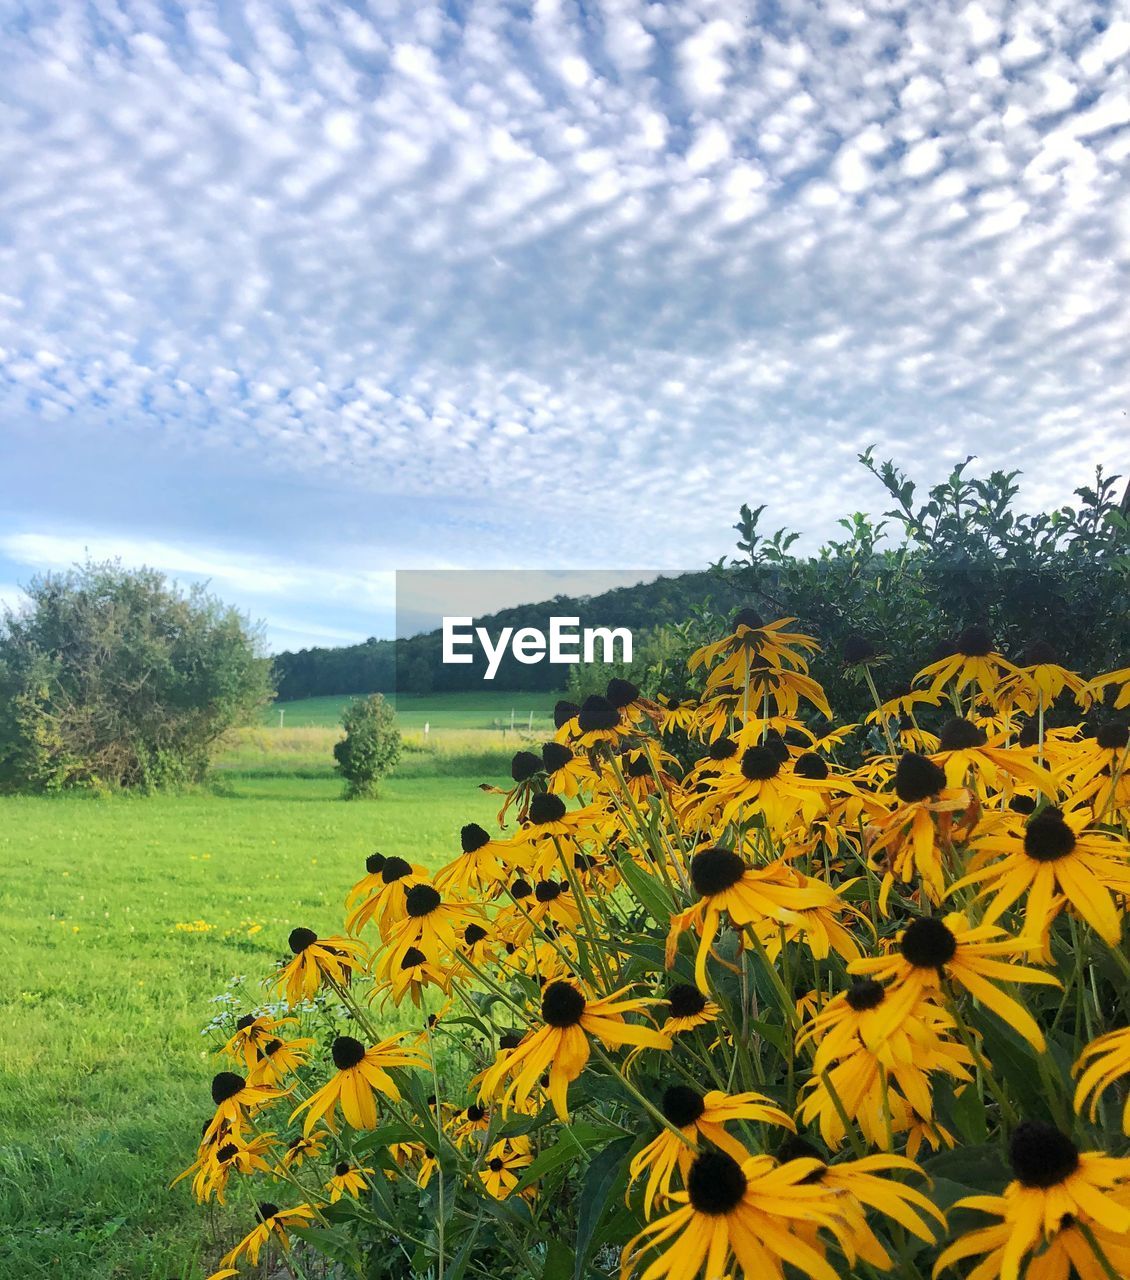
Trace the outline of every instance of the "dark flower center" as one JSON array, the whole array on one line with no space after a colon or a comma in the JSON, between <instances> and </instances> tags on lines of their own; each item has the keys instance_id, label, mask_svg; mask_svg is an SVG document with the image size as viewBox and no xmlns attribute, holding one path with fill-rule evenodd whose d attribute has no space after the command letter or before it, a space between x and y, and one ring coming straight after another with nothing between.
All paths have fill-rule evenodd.
<instances>
[{"instance_id":1,"label":"dark flower center","mask_svg":"<svg viewBox=\"0 0 1130 1280\"><path fill-rule=\"evenodd\" d=\"M695 1123L705 1111L704 1096L689 1086L679 1084L668 1087L663 1094L661 1105L664 1116L677 1128L685 1128Z\"/></svg>"},{"instance_id":2,"label":"dark flower center","mask_svg":"<svg viewBox=\"0 0 1130 1280\"><path fill-rule=\"evenodd\" d=\"M944 789L946 781L944 769L918 753L906 753L899 758L894 780L896 794L902 802L908 804L923 801Z\"/></svg>"},{"instance_id":3,"label":"dark flower center","mask_svg":"<svg viewBox=\"0 0 1130 1280\"><path fill-rule=\"evenodd\" d=\"M816 780L826 779L830 774L829 766L818 754L807 752L798 757L794 766L795 774L804 778Z\"/></svg>"},{"instance_id":4,"label":"dark flower center","mask_svg":"<svg viewBox=\"0 0 1130 1280\"><path fill-rule=\"evenodd\" d=\"M1013 811L1022 815L1029 815L1035 812L1037 802L1034 796L1018 794L1012 797L1009 802L1009 808Z\"/></svg>"},{"instance_id":5,"label":"dark flower center","mask_svg":"<svg viewBox=\"0 0 1130 1280\"><path fill-rule=\"evenodd\" d=\"M265 1223L276 1216L280 1210L275 1204L268 1202L260 1202L256 1209L256 1217L261 1223Z\"/></svg>"},{"instance_id":6,"label":"dark flower center","mask_svg":"<svg viewBox=\"0 0 1130 1280\"><path fill-rule=\"evenodd\" d=\"M707 1002L706 997L694 986L686 984L678 984L668 989L667 1000L672 1016L678 1018L694 1016L703 1013Z\"/></svg>"},{"instance_id":7,"label":"dark flower center","mask_svg":"<svg viewBox=\"0 0 1130 1280\"><path fill-rule=\"evenodd\" d=\"M945 923L936 917L920 917L912 922L904 931L900 945L902 955L910 965L917 968L938 969L953 959L957 949L957 939Z\"/></svg>"},{"instance_id":8,"label":"dark flower center","mask_svg":"<svg viewBox=\"0 0 1130 1280\"><path fill-rule=\"evenodd\" d=\"M311 945L317 941L317 933L307 928L299 927L292 930L288 938L288 944L291 950L295 955L299 955Z\"/></svg>"},{"instance_id":9,"label":"dark flower center","mask_svg":"<svg viewBox=\"0 0 1130 1280\"><path fill-rule=\"evenodd\" d=\"M438 891L430 885L418 883L405 892L405 903L408 916L415 918L420 918L426 916L436 909L441 904L441 897Z\"/></svg>"},{"instance_id":10,"label":"dark flower center","mask_svg":"<svg viewBox=\"0 0 1130 1280\"><path fill-rule=\"evenodd\" d=\"M855 1012L861 1012L873 1009L879 1006L885 998L885 990L880 983L872 979L864 979L853 984L848 990L845 997L848 1004Z\"/></svg>"},{"instance_id":11,"label":"dark flower center","mask_svg":"<svg viewBox=\"0 0 1130 1280\"><path fill-rule=\"evenodd\" d=\"M737 752L737 743L731 738L724 736L709 745L707 753L710 759L720 761L731 757Z\"/></svg>"},{"instance_id":12,"label":"dark flower center","mask_svg":"<svg viewBox=\"0 0 1130 1280\"><path fill-rule=\"evenodd\" d=\"M238 1154L239 1148L234 1143L227 1143L220 1147L216 1153L217 1159L220 1163L225 1163L229 1161Z\"/></svg>"},{"instance_id":13,"label":"dark flower center","mask_svg":"<svg viewBox=\"0 0 1130 1280\"><path fill-rule=\"evenodd\" d=\"M1035 719L1028 719L1021 727L1017 736L1018 746L1025 748L1035 746L1039 740L1039 722Z\"/></svg>"},{"instance_id":14,"label":"dark flower center","mask_svg":"<svg viewBox=\"0 0 1130 1280\"><path fill-rule=\"evenodd\" d=\"M504 1163L502 1159L498 1157L494 1157L490 1161L488 1166L490 1170L496 1173L502 1171L504 1167Z\"/></svg>"},{"instance_id":15,"label":"dark flower center","mask_svg":"<svg viewBox=\"0 0 1130 1280\"><path fill-rule=\"evenodd\" d=\"M489 843L490 837L487 831L476 823L469 823L461 827L460 837L462 852L469 853L476 851Z\"/></svg>"},{"instance_id":16,"label":"dark flower center","mask_svg":"<svg viewBox=\"0 0 1130 1280\"><path fill-rule=\"evenodd\" d=\"M516 1048L523 1041L524 1033L515 1031L503 1033L499 1038L499 1048L508 1050Z\"/></svg>"},{"instance_id":17,"label":"dark flower center","mask_svg":"<svg viewBox=\"0 0 1130 1280\"><path fill-rule=\"evenodd\" d=\"M558 821L566 814L566 807L564 801L557 795L546 793L539 793L533 797L529 809L529 817L534 824L542 825Z\"/></svg>"},{"instance_id":18,"label":"dark flower center","mask_svg":"<svg viewBox=\"0 0 1130 1280\"><path fill-rule=\"evenodd\" d=\"M638 698L640 692L637 686L629 681L618 678L611 678L608 683L605 694L607 701L615 708L622 709Z\"/></svg>"},{"instance_id":19,"label":"dark flower center","mask_svg":"<svg viewBox=\"0 0 1130 1280\"><path fill-rule=\"evenodd\" d=\"M1031 644L1024 653L1021 665L1025 666L1048 665L1058 665L1059 659L1057 652L1050 644L1040 639Z\"/></svg>"},{"instance_id":20,"label":"dark flower center","mask_svg":"<svg viewBox=\"0 0 1130 1280\"><path fill-rule=\"evenodd\" d=\"M351 1168L350 1164L347 1162L339 1162L335 1167L334 1172L336 1177L342 1177L349 1173Z\"/></svg>"},{"instance_id":21,"label":"dark flower center","mask_svg":"<svg viewBox=\"0 0 1130 1280\"><path fill-rule=\"evenodd\" d=\"M281 1039L275 1038L269 1041L263 1048L261 1052L261 1057L271 1057L282 1047L283 1043Z\"/></svg>"},{"instance_id":22,"label":"dark flower center","mask_svg":"<svg viewBox=\"0 0 1130 1280\"><path fill-rule=\"evenodd\" d=\"M1125 748L1130 740L1130 729L1127 725L1114 722L1109 722L1098 727L1094 736L1099 747L1103 749L1114 750Z\"/></svg>"},{"instance_id":23,"label":"dark flower center","mask_svg":"<svg viewBox=\"0 0 1130 1280\"><path fill-rule=\"evenodd\" d=\"M975 625L966 628L959 634L956 640L956 648L958 653L967 657L985 657L994 651L994 643L989 631L983 626Z\"/></svg>"},{"instance_id":24,"label":"dark flower center","mask_svg":"<svg viewBox=\"0 0 1130 1280\"><path fill-rule=\"evenodd\" d=\"M1072 1139L1053 1126L1038 1122L1026 1121L1021 1123L1013 1133L1009 1146L1009 1159L1016 1177L1027 1188L1047 1189L1063 1182L1079 1167L1079 1151Z\"/></svg>"},{"instance_id":25,"label":"dark flower center","mask_svg":"<svg viewBox=\"0 0 1130 1280\"><path fill-rule=\"evenodd\" d=\"M747 606L737 611L733 616L731 626L735 633L739 626L745 626L755 630L764 627L764 621L759 613L754 608Z\"/></svg>"},{"instance_id":26,"label":"dark flower center","mask_svg":"<svg viewBox=\"0 0 1130 1280\"><path fill-rule=\"evenodd\" d=\"M528 751L519 751L513 757L511 763L511 775L514 781L520 783L534 776L542 770L542 763L539 757Z\"/></svg>"},{"instance_id":27,"label":"dark flower center","mask_svg":"<svg viewBox=\"0 0 1130 1280\"><path fill-rule=\"evenodd\" d=\"M697 1212L712 1216L721 1216L730 1213L742 1200L749 1184L738 1163L729 1155L720 1151L707 1151L695 1157L688 1175L687 1186L690 1203Z\"/></svg>"},{"instance_id":28,"label":"dark flower center","mask_svg":"<svg viewBox=\"0 0 1130 1280\"><path fill-rule=\"evenodd\" d=\"M466 1110L466 1118L475 1124L485 1118L486 1110L477 1104L470 1104Z\"/></svg>"},{"instance_id":29,"label":"dark flower center","mask_svg":"<svg viewBox=\"0 0 1130 1280\"><path fill-rule=\"evenodd\" d=\"M614 729L620 722L620 712L606 698L599 695L590 695L583 703L578 714L578 725L583 733Z\"/></svg>"},{"instance_id":30,"label":"dark flower center","mask_svg":"<svg viewBox=\"0 0 1130 1280\"><path fill-rule=\"evenodd\" d=\"M468 946L473 946L487 937L487 930L478 924L472 923L467 926L464 932L464 939Z\"/></svg>"},{"instance_id":31,"label":"dark flower center","mask_svg":"<svg viewBox=\"0 0 1130 1280\"><path fill-rule=\"evenodd\" d=\"M400 967L402 971L408 970L419 966L425 963L426 957L422 951L415 947L409 947L403 956Z\"/></svg>"},{"instance_id":32,"label":"dark flower center","mask_svg":"<svg viewBox=\"0 0 1130 1280\"><path fill-rule=\"evenodd\" d=\"M365 863L367 873L372 874L378 873L382 868L386 860L384 855L378 852L374 852L366 858Z\"/></svg>"},{"instance_id":33,"label":"dark flower center","mask_svg":"<svg viewBox=\"0 0 1130 1280\"><path fill-rule=\"evenodd\" d=\"M987 736L984 730L964 717L957 717L948 721L942 730L939 739L939 751L948 751L961 750L979 747L987 744Z\"/></svg>"},{"instance_id":34,"label":"dark flower center","mask_svg":"<svg viewBox=\"0 0 1130 1280\"><path fill-rule=\"evenodd\" d=\"M628 758L626 762L625 773L626 777L635 778L649 777L651 773L651 765L646 752L641 752L634 757Z\"/></svg>"},{"instance_id":35,"label":"dark flower center","mask_svg":"<svg viewBox=\"0 0 1130 1280\"><path fill-rule=\"evenodd\" d=\"M412 869L409 863L404 859L394 855L386 859L381 872L384 883L390 884L410 874Z\"/></svg>"},{"instance_id":36,"label":"dark flower center","mask_svg":"<svg viewBox=\"0 0 1130 1280\"><path fill-rule=\"evenodd\" d=\"M569 982L558 980L549 984L545 989L542 996L541 1010L543 1019L548 1025L558 1028L567 1028L578 1024L585 1010L586 1004L584 996Z\"/></svg>"},{"instance_id":37,"label":"dark flower center","mask_svg":"<svg viewBox=\"0 0 1130 1280\"><path fill-rule=\"evenodd\" d=\"M347 1036L340 1036L335 1038L331 1050L332 1059L338 1070L343 1071L353 1068L361 1062L365 1055L365 1046L355 1038Z\"/></svg>"},{"instance_id":38,"label":"dark flower center","mask_svg":"<svg viewBox=\"0 0 1130 1280\"><path fill-rule=\"evenodd\" d=\"M512 883L509 891L514 899L521 899L530 895L532 888L528 882L523 878L519 878Z\"/></svg>"},{"instance_id":39,"label":"dark flower center","mask_svg":"<svg viewBox=\"0 0 1130 1280\"><path fill-rule=\"evenodd\" d=\"M251 1014L240 1016L236 1024L236 1029L240 1031L244 1030L253 1025L255 1021L255 1016Z\"/></svg>"},{"instance_id":40,"label":"dark flower center","mask_svg":"<svg viewBox=\"0 0 1130 1280\"><path fill-rule=\"evenodd\" d=\"M789 759L789 750L786 741L776 729L770 729L767 733L763 744L775 757L779 762L784 763Z\"/></svg>"},{"instance_id":41,"label":"dark flower center","mask_svg":"<svg viewBox=\"0 0 1130 1280\"><path fill-rule=\"evenodd\" d=\"M1064 820L1061 811L1055 807L1048 807L1030 819L1025 829L1024 848L1028 856L1039 862L1052 862L1067 856L1074 850L1076 837L1072 829Z\"/></svg>"},{"instance_id":42,"label":"dark flower center","mask_svg":"<svg viewBox=\"0 0 1130 1280\"><path fill-rule=\"evenodd\" d=\"M563 744L548 742L542 746L542 764L546 772L551 774L566 766L574 757L572 750Z\"/></svg>"},{"instance_id":43,"label":"dark flower center","mask_svg":"<svg viewBox=\"0 0 1130 1280\"><path fill-rule=\"evenodd\" d=\"M733 851L720 847L712 847L693 855L690 869L691 879L695 889L702 897L709 897L720 893L730 888L738 882L747 870L745 862Z\"/></svg>"},{"instance_id":44,"label":"dark flower center","mask_svg":"<svg viewBox=\"0 0 1130 1280\"><path fill-rule=\"evenodd\" d=\"M843 643L842 656L844 664L850 666L871 662L877 655L876 647L868 637L856 633L848 636Z\"/></svg>"},{"instance_id":45,"label":"dark flower center","mask_svg":"<svg viewBox=\"0 0 1130 1280\"><path fill-rule=\"evenodd\" d=\"M781 760L777 752L765 744L749 747L743 754L741 764L741 772L746 779L753 781L771 779L780 771Z\"/></svg>"},{"instance_id":46,"label":"dark flower center","mask_svg":"<svg viewBox=\"0 0 1130 1280\"><path fill-rule=\"evenodd\" d=\"M567 885L551 881L539 881L534 889L534 895L537 901L543 903L554 901L565 891Z\"/></svg>"},{"instance_id":47,"label":"dark flower center","mask_svg":"<svg viewBox=\"0 0 1130 1280\"><path fill-rule=\"evenodd\" d=\"M235 1073L226 1071L215 1074L211 1084L211 1093L214 1103L218 1106L238 1094L245 1086L245 1078Z\"/></svg>"},{"instance_id":48,"label":"dark flower center","mask_svg":"<svg viewBox=\"0 0 1130 1280\"><path fill-rule=\"evenodd\" d=\"M555 728L560 729L569 721L578 715L580 709L578 705L566 700L560 700L555 703L553 714Z\"/></svg>"}]
</instances>

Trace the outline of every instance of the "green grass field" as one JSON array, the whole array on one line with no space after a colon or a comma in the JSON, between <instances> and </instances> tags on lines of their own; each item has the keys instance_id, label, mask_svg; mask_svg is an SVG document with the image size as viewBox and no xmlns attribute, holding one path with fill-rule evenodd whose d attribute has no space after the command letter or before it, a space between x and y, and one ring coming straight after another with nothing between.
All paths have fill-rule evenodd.
<instances>
[{"instance_id":1,"label":"green grass field","mask_svg":"<svg viewBox=\"0 0 1130 1280\"><path fill-rule=\"evenodd\" d=\"M0 1276L112 1280L200 1280L234 1236L233 1210L206 1213L193 1205L186 1183L170 1191L167 1183L190 1162L201 1123L210 1114L209 1081L216 1067L199 1032L216 1007L209 1000L235 975L247 975L251 986L285 952L287 932L298 923L326 932L341 930L343 898L373 848L437 866L458 852L458 827L469 820L488 823L498 803L475 784L505 778L505 761L520 744L516 735L455 733L449 744L415 745L375 801L344 803L328 762L333 730L312 727L295 734L250 730L233 742L212 789L193 794L139 798L0 798L0 933L5 980L0 986L4 1033L0 1040ZM466 707L450 711L450 721L487 715ZM208 927L195 933L176 928L200 920Z\"/></svg>"},{"instance_id":2,"label":"green grass field","mask_svg":"<svg viewBox=\"0 0 1130 1280\"><path fill-rule=\"evenodd\" d=\"M446 694L418 695L400 694L393 700L400 725L404 731L421 730L427 722L433 730L469 729L496 730L509 727L513 711L515 729L529 729L531 713L533 730L545 732L552 728L552 708L562 694L484 690ZM283 712L282 727L338 727L346 697L327 696L273 704L262 712L262 724L279 727L279 713Z\"/></svg>"}]
</instances>

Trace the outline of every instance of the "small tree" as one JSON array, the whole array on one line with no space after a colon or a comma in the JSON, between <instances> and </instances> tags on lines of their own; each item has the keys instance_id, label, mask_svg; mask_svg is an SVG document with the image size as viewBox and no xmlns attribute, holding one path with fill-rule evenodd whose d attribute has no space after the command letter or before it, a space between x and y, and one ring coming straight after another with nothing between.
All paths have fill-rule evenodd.
<instances>
[{"instance_id":1,"label":"small tree","mask_svg":"<svg viewBox=\"0 0 1130 1280\"><path fill-rule=\"evenodd\" d=\"M259 632L245 617L196 586L184 593L157 571L89 561L70 572L36 577L26 586L27 603L0 616L0 791L50 791L73 787L128 788L197 781L204 775L213 749L228 729L249 722L271 695L270 670Z\"/></svg>"},{"instance_id":2,"label":"small tree","mask_svg":"<svg viewBox=\"0 0 1130 1280\"><path fill-rule=\"evenodd\" d=\"M395 711L379 693L351 700L344 710L341 721L346 736L334 745L334 754L337 772L345 779L345 798L349 799L376 795L378 780L393 769L399 760L401 749L401 736L395 725Z\"/></svg>"}]
</instances>

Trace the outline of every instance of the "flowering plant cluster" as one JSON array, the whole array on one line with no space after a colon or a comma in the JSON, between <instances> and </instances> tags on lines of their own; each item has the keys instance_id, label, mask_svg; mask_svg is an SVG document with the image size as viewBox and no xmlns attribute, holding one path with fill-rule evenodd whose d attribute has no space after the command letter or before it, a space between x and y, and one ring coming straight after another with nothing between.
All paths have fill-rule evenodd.
<instances>
[{"instance_id":1,"label":"flowering plant cluster","mask_svg":"<svg viewBox=\"0 0 1130 1280\"><path fill-rule=\"evenodd\" d=\"M976 625L934 655L910 686L881 697L882 657L873 641L855 636L841 656L874 696L864 725L839 725L808 665L817 641L748 609L688 663L697 696L655 702L621 679L580 706L558 703L554 740L515 757L496 832L464 825L460 851L434 874L389 851L372 855L348 896L341 934L293 929L289 957L268 980L276 1001L230 1023L196 1160L184 1174L201 1202L246 1195L250 1228L211 1278L233 1277L267 1258L297 1278L318 1254L333 1260L334 1274L709 1280L966 1275L972 1280L1117 1280L1130 1272L1130 967L1122 932L1130 885L1129 668L1086 679L1062 666L1044 642L1010 661ZM1053 705L1075 707L1074 724L1049 728ZM676 738L697 744L686 766L670 748Z\"/></svg>"}]
</instances>

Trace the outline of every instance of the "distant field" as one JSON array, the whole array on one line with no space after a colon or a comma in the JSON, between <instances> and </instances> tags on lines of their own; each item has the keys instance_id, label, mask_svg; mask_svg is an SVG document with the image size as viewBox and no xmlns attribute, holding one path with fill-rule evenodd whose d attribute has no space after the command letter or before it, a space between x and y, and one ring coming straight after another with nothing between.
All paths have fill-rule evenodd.
<instances>
[{"instance_id":1,"label":"distant field","mask_svg":"<svg viewBox=\"0 0 1130 1280\"><path fill-rule=\"evenodd\" d=\"M188 795L100 799L76 797L0 798L0 933L5 977L0 991L0 1277L65 1280L202 1280L234 1235L236 1208L205 1214L193 1206L186 1184L169 1192L167 1183L192 1157L195 1137L211 1106L207 1087L215 1067L198 1032L216 1007L209 1002L234 974L247 975L253 1000L256 980L284 950L289 929L300 923L327 933L341 928L343 898L374 848L435 867L458 852L458 827L472 819L488 826L499 802L476 784L503 780L516 735L486 751L471 743L493 735L459 732L450 743L408 751L399 775L384 782L378 800L344 803L328 759L333 730L248 731L229 751L213 790Z\"/></svg>"},{"instance_id":2,"label":"distant field","mask_svg":"<svg viewBox=\"0 0 1130 1280\"><path fill-rule=\"evenodd\" d=\"M534 730L543 731L552 728L552 708L562 694L485 690L462 693L419 695L399 695L393 699L402 730L422 729L427 722L432 730L467 729L498 730L509 727L513 711L515 728L529 728L531 712ZM279 713L283 712L282 727L337 727L343 707L350 695L334 695L273 704L262 713L262 723L266 726L279 727Z\"/></svg>"}]
</instances>

